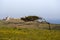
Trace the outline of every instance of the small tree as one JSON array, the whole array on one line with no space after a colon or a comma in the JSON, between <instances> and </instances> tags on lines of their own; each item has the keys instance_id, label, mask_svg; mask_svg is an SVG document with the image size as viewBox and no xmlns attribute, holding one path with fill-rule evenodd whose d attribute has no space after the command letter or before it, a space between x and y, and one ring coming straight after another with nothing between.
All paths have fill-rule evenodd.
<instances>
[{"instance_id":1,"label":"small tree","mask_svg":"<svg viewBox=\"0 0 60 40\"><path fill-rule=\"evenodd\" d=\"M34 21L40 19L38 16L28 16L24 18L21 18L21 20L26 21Z\"/></svg>"},{"instance_id":2,"label":"small tree","mask_svg":"<svg viewBox=\"0 0 60 40\"><path fill-rule=\"evenodd\" d=\"M45 20L44 18L36 16L28 16L20 19L26 22L30 21L34 21L40 19L38 20L43 20L40 22L46 22L49 26L49 30L51 30L50 23Z\"/></svg>"}]
</instances>

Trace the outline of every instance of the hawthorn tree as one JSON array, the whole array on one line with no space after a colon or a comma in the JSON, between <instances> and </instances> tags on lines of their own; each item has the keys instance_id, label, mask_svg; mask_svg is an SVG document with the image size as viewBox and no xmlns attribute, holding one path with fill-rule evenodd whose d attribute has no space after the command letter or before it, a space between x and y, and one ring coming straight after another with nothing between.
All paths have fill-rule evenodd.
<instances>
[{"instance_id":1,"label":"hawthorn tree","mask_svg":"<svg viewBox=\"0 0 60 40\"><path fill-rule=\"evenodd\" d=\"M28 16L24 18L21 18L21 20L26 21L34 21L40 19L40 17L36 16Z\"/></svg>"},{"instance_id":2,"label":"hawthorn tree","mask_svg":"<svg viewBox=\"0 0 60 40\"><path fill-rule=\"evenodd\" d=\"M49 30L51 30L50 23L45 20L44 18L36 16L28 16L20 19L26 22L30 21L34 21L40 19L38 20L42 20L43 23L45 21L49 26Z\"/></svg>"}]
</instances>

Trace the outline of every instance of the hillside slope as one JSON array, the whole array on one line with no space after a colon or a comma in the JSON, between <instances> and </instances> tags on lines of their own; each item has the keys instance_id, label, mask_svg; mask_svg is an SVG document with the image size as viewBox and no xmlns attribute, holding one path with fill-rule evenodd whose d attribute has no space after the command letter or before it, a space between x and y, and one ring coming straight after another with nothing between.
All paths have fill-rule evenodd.
<instances>
[{"instance_id":1,"label":"hillside slope","mask_svg":"<svg viewBox=\"0 0 60 40\"><path fill-rule=\"evenodd\" d=\"M0 26L4 26L2 27L6 26L4 27L9 27L22 28L31 28L44 29L49 29L49 24L45 23L46 22L41 23L36 21L28 22L23 22L19 21L21 22L17 21L0 21ZM60 24L50 24L50 28L53 29L57 29L58 30L59 29L60 31Z\"/></svg>"}]
</instances>

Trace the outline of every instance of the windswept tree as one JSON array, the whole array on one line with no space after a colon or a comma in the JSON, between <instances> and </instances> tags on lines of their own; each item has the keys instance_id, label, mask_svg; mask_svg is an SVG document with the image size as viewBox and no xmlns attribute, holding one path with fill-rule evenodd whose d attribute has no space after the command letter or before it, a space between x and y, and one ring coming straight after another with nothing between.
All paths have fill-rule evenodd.
<instances>
[{"instance_id":1,"label":"windswept tree","mask_svg":"<svg viewBox=\"0 0 60 40\"><path fill-rule=\"evenodd\" d=\"M51 30L50 23L45 20L44 18L41 17L38 17L38 16L28 16L20 19L23 20L23 21L28 22L28 21L35 21L35 20L40 20L41 21L41 23L44 23L44 22L47 23L49 25L49 30ZM42 21L41 20L42 20Z\"/></svg>"},{"instance_id":2,"label":"windswept tree","mask_svg":"<svg viewBox=\"0 0 60 40\"><path fill-rule=\"evenodd\" d=\"M40 17L36 16L26 16L28 17L21 18L21 20L26 21L34 21L40 19Z\"/></svg>"}]
</instances>

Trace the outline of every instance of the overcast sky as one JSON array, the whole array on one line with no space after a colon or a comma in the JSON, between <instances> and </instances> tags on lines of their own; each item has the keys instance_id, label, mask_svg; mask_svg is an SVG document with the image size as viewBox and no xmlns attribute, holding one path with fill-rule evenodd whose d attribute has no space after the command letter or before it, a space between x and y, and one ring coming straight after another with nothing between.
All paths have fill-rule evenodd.
<instances>
[{"instance_id":1,"label":"overcast sky","mask_svg":"<svg viewBox=\"0 0 60 40\"><path fill-rule=\"evenodd\" d=\"M55 23L60 23L60 0L0 0L0 19L7 16L15 17L19 17L31 15L35 15L40 16L44 18L50 22Z\"/></svg>"}]
</instances>

